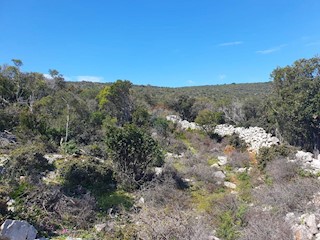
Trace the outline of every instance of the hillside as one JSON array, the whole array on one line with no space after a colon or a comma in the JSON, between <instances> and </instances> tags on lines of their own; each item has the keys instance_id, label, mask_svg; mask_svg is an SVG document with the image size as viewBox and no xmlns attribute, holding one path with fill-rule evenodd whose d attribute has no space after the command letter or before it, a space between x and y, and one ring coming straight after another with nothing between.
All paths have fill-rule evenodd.
<instances>
[{"instance_id":1,"label":"hillside","mask_svg":"<svg viewBox=\"0 0 320 240\"><path fill-rule=\"evenodd\" d=\"M320 233L318 226L320 221L319 202L320 185L318 178L320 171L319 145L320 141L320 97L319 58L297 60L293 65L273 70L273 83L238 84L176 88L167 88L148 86L135 86L130 81L118 80L113 83L67 82L58 71L53 71L50 79L39 73L21 71L21 61L15 60L13 65L3 65L0 69L0 174L0 239L56 239L143 239L256 240L317 239Z\"/></svg>"}]
</instances>

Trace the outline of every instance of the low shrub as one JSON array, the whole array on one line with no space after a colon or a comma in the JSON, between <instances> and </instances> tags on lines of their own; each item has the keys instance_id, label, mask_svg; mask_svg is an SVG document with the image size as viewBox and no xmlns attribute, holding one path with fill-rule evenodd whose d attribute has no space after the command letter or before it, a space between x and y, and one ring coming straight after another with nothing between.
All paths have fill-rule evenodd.
<instances>
[{"instance_id":1,"label":"low shrub","mask_svg":"<svg viewBox=\"0 0 320 240\"><path fill-rule=\"evenodd\" d=\"M320 188L320 185L318 181L314 179L304 178L298 178L288 182L284 182L275 184L268 186L262 186L253 190L252 194L260 206L268 206L272 207L273 211L281 213L310 211L312 206L307 204L313 197L315 193L319 192Z\"/></svg>"},{"instance_id":2,"label":"low shrub","mask_svg":"<svg viewBox=\"0 0 320 240\"><path fill-rule=\"evenodd\" d=\"M269 148L265 147L260 148L259 153L257 156L258 163L260 170L264 170L268 162L269 162L277 158L283 158L291 156L294 152L294 148L290 146L284 145L275 145Z\"/></svg>"},{"instance_id":3,"label":"low shrub","mask_svg":"<svg viewBox=\"0 0 320 240\"><path fill-rule=\"evenodd\" d=\"M94 192L98 192L105 191L103 192L114 190L116 183L113 177L113 172L109 166L94 159L90 158L88 159L84 159L79 161L79 159L73 160L68 163L62 170L62 175L64 179L64 183L65 187L71 191L75 189L79 186L89 189Z\"/></svg>"},{"instance_id":4,"label":"low shrub","mask_svg":"<svg viewBox=\"0 0 320 240\"><path fill-rule=\"evenodd\" d=\"M53 169L53 167L44 156L44 151L42 145L32 145L30 146L25 146L17 149L12 152L10 161L8 161L6 168L5 166L6 171L5 172L7 176L12 179L22 176L25 176L35 181L40 179L41 176L40 173Z\"/></svg>"},{"instance_id":5,"label":"low shrub","mask_svg":"<svg viewBox=\"0 0 320 240\"><path fill-rule=\"evenodd\" d=\"M247 225L242 229L241 233L240 240L267 240L265 239L272 240L289 240L294 239L292 231L289 224L284 221L282 215L276 214L268 211L254 210L249 210L246 214L246 219Z\"/></svg>"},{"instance_id":6,"label":"low shrub","mask_svg":"<svg viewBox=\"0 0 320 240\"><path fill-rule=\"evenodd\" d=\"M24 187L17 186L21 189L15 192L16 196L14 198L16 201L14 214L16 218L24 219L32 224L45 235L51 235L55 233L57 229L87 229L93 226L96 216L95 210L96 206L95 199L87 192L78 193L77 196L70 196L65 193L61 187L57 186L50 186L42 184L35 184ZM17 195L18 191L21 195Z\"/></svg>"}]
</instances>

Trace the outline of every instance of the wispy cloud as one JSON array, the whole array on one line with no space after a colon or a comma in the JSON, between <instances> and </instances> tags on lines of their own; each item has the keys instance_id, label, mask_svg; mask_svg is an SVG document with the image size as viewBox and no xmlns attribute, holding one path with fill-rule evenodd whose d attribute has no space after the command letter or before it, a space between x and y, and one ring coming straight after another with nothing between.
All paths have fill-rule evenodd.
<instances>
[{"instance_id":1,"label":"wispy cloud","mask_svg":"<svg viewBox=\"0 0 320 240\"><path fill-rule=\"evenodd\" d=\"M104 78L99 76L88 76L85 75L81 76L75 76L70 78L74 81L82 81L97 82L103 82Z\"/></svg>"},{"instance_id":2,"label":"wispy cloud","mask_svg":"<svg viewBox=\"0 0 320 240\"><path fill-rule=\"evenodd\" d=\"M311 42L306 44L305 46L315 46L320 45L320 41L315 41L317 42Z\"/></svg>"},{"instance_id":3,"label":"wispy cloud","mask_svg":"<svg viewBox=\"0 0 320 240\"><path fill-rule=\"evenodd\" d=\"M226 79L227 76L224 74L220 74L219 77L220 80L222 80Z\"/></svg>"},{"instance_id":4,"label":"wispy cloud","mask_svg":"<svg viewBox=\"0 0 320 240\"><path fill-rule=\"evenodd\" d=\"M256 51L256 53L261 54L269 54L279 51L286 46L288 45L286 44L285 44L275 47L263 50Z\"/></svg>"},{"instance_id":5,"label":"wispy cloud","mask_svg":"<svg viewBox=\"0 0 320 240\"><path fill-rule=\"evenodd\" d=\"M186 81L189 82L187 83L191 85L195 84L195 81L191 80Z\"/></svg>"},{"instance_id":6,"label":"wispy cloud","mask_svg":"<svg viewBox=\"0 0 320 240\"><path fill-rule=\"evenodd\" d=\"M217 46L221 47L232 46L243 44L243 42L241 41L234 41L232 42L226 42L218 44Z\"/></svg>"}]
</instances>

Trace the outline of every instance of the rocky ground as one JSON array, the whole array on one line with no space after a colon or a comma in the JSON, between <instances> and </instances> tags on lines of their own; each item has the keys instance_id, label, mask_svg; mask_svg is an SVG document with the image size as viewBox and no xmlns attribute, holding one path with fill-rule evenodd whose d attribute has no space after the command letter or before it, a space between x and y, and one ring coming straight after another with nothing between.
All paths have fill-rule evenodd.
<instances>
[{"instance_id":1,"label":"rocky ground","mask_svg":"<svg viewBox=\"0 0 320 240\"><path fill-rule=\"evenodd\" d=\"M235 134L247 145L247 151L242 152L227 144L206 142L206 138L196 132L201 128L194 123L190 123L176 116L172 115L166 118L178 124L183 132L181 140L187 148L178 152L167 152L165 159L166 165L162 168L158 167L154 169L155 175L161 179L171 167L175 169L177 176L188 189L184 192L175 190L171 185L162 185L150 186L133 194L135 201L134 205L139 211L134 214L130 213L131 225L123 225L123 228L138 227L138 235L142 239L167 239L160 236L173 231L172 226L178 231L182 239L216 240L223 239L241 239L254 240L271 239L320 240L320 190L317 186L317 178L320 172L320 157L315 158L312 153L297 151L292 155L270 165L263 171L258 169L256 156L261 148L269 148L280 144L279 140L259 127L241 128L225 125L218 125L214 131L222 137L229 136ZM19 240L40 240L38 231L32 225L25 221L7 219L1 226L0 239ZM241 213L242 206L246 211L245 219L237 219L227 222L225 226L215 222L214 229L206 218L217 213L211 209L219 205L223 211L218 209L220 222L226 221L224 214L229 214L236 209L235 216ZM97 222L91 230L98 233L113 231L121 216L113 213L111 208L108 220ZM58 170L49 171L42 177L42 181L48 185L58 183L60 176ZM71 157L61 154L48 154L44 156L50 164L60 161L65 161ZM6 199L7 211L14 212L16 203L13 199ZM0 158L0 173L11 156L3 154ZM84 238L73 234L68 237L65 233L63 239L74 240L95 238ZM228 206L226 202L231 199L237 199ZM186 227L193 230L188 233ZM14 141L7 144L15 144ZM163 204L164 195L166 199Z\"/></svg>"}]
</instances>

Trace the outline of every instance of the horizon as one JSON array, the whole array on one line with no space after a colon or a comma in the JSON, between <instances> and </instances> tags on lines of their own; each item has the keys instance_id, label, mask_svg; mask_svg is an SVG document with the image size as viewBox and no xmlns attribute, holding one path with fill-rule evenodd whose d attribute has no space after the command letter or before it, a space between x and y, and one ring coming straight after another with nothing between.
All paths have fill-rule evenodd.
<instances>
[{"instance_id":1,"label":"horizon","mask_svg":"<svg viewBox=\"0 0 320 240\"><path fill-rule=\"evenodd\" d=\"M194 85L173 87L169 86L160 86L148 84L137 84L133 83L132 82L133 86L140 87L146 87L165 88L188 88L207 87L212 87L230 85L237 85L256 84L272 84L272 81L267 81L269 82L250 82L232 83L220 83L208 85ZM103 84L108 84L110 85L116 82L117 80L122 80L124 81L127 79L118 79L114 81L106 82L97 82L81 80L82 81L66 81L66 83L84 83Z\"/></svg>"},{"instance_id":2,"label":"horizon","mask_svg":"<svg viewBox=\"0 0 320 240\"><path fill-rule=\"evenodd\" d=\"M11 59L21 59L23 63L22 70L47 74L49 69L56 69L65 77L66 81L81 81L107 83L121 79L130 81L135 85L147 85L170 88L232 84L270 82L270 74L277 67L284 67L301 58L311 58L320 53L320 33L316 32L320 18L317 12L320 8L320 2L316 0L297 1L281 0L262 1L258 3L254 0L214 2L209 0L195 1L190 0L158 1L139 0L134 2L129 0L111 1L98 1L91 2L80 0L75 3L70 0L58 0L53 2L30 0L26 1L12 0L3 0L0 12L0 19L2 23L2 33L0 37L1 51L0 58L1 64L11 64Z\"/></svg>"}]
</instances>

